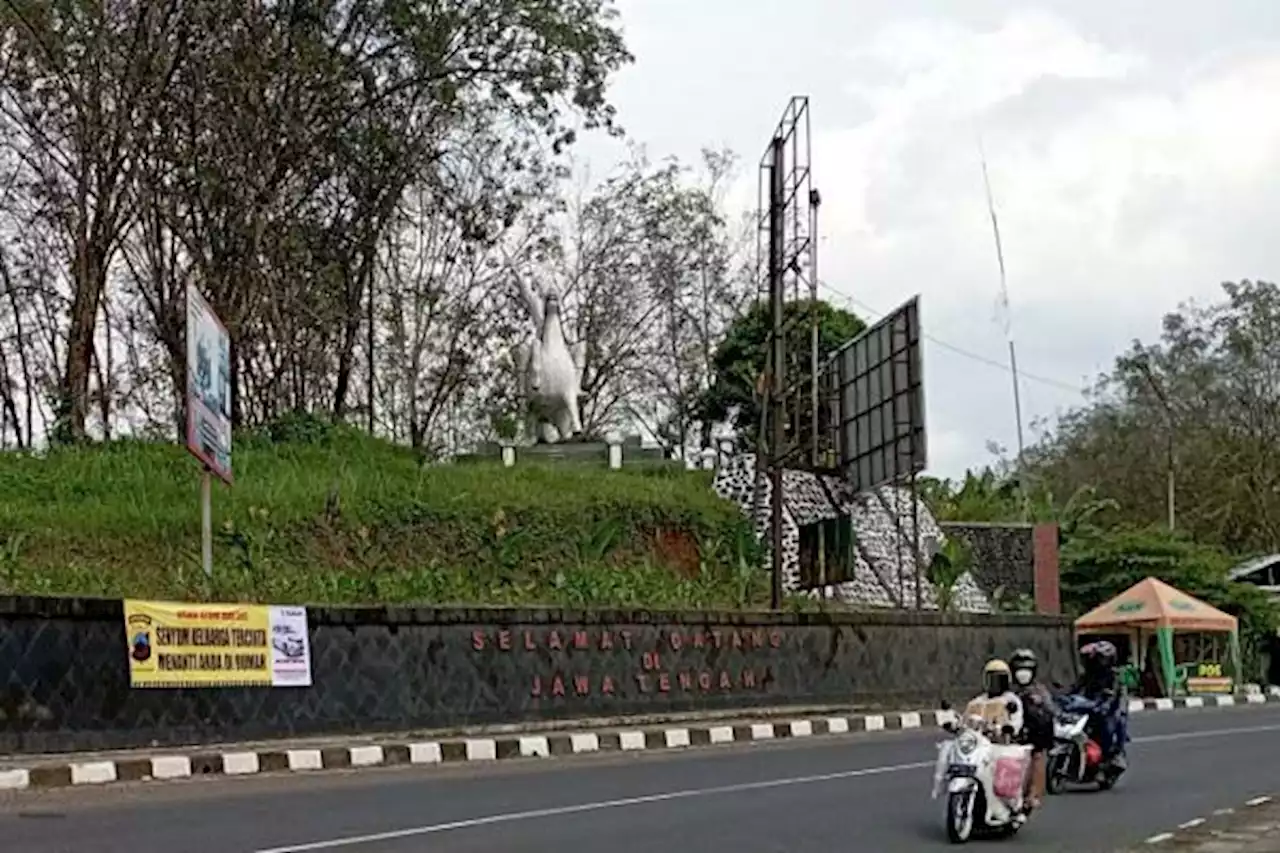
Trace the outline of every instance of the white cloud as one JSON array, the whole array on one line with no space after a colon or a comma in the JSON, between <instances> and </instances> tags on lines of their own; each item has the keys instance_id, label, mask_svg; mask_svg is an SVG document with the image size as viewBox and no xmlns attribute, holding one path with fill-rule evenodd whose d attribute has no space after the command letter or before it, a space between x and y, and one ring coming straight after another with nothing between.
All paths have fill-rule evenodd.
<instances>
[{"instance_id":1,"label":"white cloud","mask_svg":"<svg viewBox=\"0 0 1280 853\"><path fill-rule=\"evenodd\" d=\"M1280 243L1272 235L1280 210L1280 30L1273 0L1245 0L1214 6L1188 0L1166 0L1157 19L1139 4L1093 4L1070 0L999 0L947 4L918 0L791 0L781 18L775 0L700 0L699 4L630 0L623 5L640 59L616 91L624 121L635 136L688 160L707 142L725 142L743 155L742 198L754 207L756 162L789 94L812 96L815 185L823 192L821 274L832 287L882 311L920 291L925 329L935 337L1000 363L1008 358L1001 330L993 321L998 278L978 159L978 132L985 142L1005 246L1021 368L1075 386L1107 367L1132 338L1157 335L1161 314L1189 298L1214 298L1220 280L1278 277ZM1015 446L1009 374L930 342L925 351L932 471L949 475L986 460L986 441ZM1080 400L1057 384L1026 381L1022 398L1027 422Z\"/></svg>"},{"instance_id":2,"label":"white cloud","mask_svg":"<svg viewBox=\"0 0 1280 853\"><path fill-rule=\"evenodd\" d=\"M883 310L920 290L926 327L936 336L1001 362L1007 357L998 327L992 324L998 277L978 158L977 133L984 134L999 211L1023 369L1072 382L1103 369L1130 338L1154 334L1160 314L1189 296L1211 296L1220 279L1266 276L1280 260L1260 218L1280 211L1280 186L1272 177L1280 163L1280 50L1221 58L1190 76L1154 74L1141 55L1086 39L1063 20L1044 13L1019 13L987 32L946 22L918 21L893 23L852 52L860 81L848 87L875 109L870 120L848 127L829 127L816 140L815 169L823 193L824 277L838 289ZM983 459L988 438L1013 446L1009 377L933 346L926 352L931 431L947 435L930 453L937 473L953 474ZM1070 401L1060 390L1039 386L1026 420Z\"/></svg>"}]
</instances>

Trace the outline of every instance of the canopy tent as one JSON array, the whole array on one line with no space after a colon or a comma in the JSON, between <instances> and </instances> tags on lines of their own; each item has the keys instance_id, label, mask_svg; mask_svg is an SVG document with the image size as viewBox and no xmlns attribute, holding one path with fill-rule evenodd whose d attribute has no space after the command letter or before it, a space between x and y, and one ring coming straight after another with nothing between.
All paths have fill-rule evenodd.
<instances>
[{"instance_id":1,"label":"canopy tent","mask_svg":"<svg viewBox=\"0 0 1280 853\"><path fill-rule=\"evenodd\" d=\"M1173 632L1178 631L1227 633L1230 638L1230 651L1233 674L1238 684L1241 676L1238 622L1236 618L1184 593L1154 577L1149 577L1077 619L1074 625L1078 634L1105 634L1132 633L1136 640L1135 648L1141 656L1145 650L1146 638L1152 634L1157 638L1165 684L1171 688L1174 683L1176 666L1173 649Z\"/></svg>"}]
</instances>

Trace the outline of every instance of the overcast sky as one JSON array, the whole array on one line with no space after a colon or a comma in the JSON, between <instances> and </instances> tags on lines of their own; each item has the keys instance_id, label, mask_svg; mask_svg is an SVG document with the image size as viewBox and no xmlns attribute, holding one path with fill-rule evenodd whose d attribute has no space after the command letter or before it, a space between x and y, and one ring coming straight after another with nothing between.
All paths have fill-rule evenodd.
<instances>
[{"instance_id":1,"label":"overcast sky","mask_svg":"<svg viewBox=\"0 0 1280 853\"><path fill-rule=\"evenodd\" d=\"M986 442L1016 447L1006 345L996 311L999 281L976 144L981 134L1001 224L1029 440L1031 422L1080 401L1080 389L1136 337L1154 339L1162 314L1188 298L1213 299L1222 280L1276 279L1280 256L1280 6L1278 0L1055 0L1037 3L1002 0L619 0L627 37L638 61L619 76L613 95L628 133L655 157L673 154L693 162L702 146L728 146L743 156L750 203L754 204L756 165L790 95L811 96L815 185L822 191L820 272L829 298L861 312L889 310L918 291L927 343L925 365L931 474L954 476L991 460ZM619 149L597 138L583 145L595 173L612 165Z\"/></svg>"}]
</instances>

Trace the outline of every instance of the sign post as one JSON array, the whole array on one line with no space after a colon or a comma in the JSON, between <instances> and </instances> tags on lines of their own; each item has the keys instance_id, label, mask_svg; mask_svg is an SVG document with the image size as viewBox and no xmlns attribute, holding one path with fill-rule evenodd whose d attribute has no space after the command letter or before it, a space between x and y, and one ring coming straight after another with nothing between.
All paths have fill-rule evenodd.
<instances>
[{"instance_id":1,"label":"sign post","mask_svg":"<svg viewBox=\"0 0 1280 853\"><path fill-rule=\"evenodd\" d=\"M207 577L212 577L212 477L216 476L229 486L233 483L231 456L231 380L230 343L228 331L194 284L187 287L186 340L187 356L186 447L203 465L201 485L202 551L203 568Z\"/></svg>"}]
</instances>

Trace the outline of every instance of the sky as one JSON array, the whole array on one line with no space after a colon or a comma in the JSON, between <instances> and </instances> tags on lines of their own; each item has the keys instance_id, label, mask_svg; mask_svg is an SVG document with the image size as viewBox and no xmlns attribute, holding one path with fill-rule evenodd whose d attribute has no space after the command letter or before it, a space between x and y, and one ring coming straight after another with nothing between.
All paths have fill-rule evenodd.
<instances>
[{"instance_id":1,"label":"sky","mask_svg":"<svg viewBox=\"0 0 1280 853\"><path fill-rule=\"evenodd\" d=\"M754 207L757 164L790 96L810 96L814 184L821 192L819 264L824 298L871 318L920 293L930 474L949 477L992 462L991 442L1017 453L1007 342L998 310L999 274L983 187L979 143L985 152L1003 242L1027 442L1035 439L1033 424L1082 402L1082 390L1135 339L1155 340L1162 316L1187 300L1212 301L1222 281L1280 276L1280 9L1275 0L950 0L618 0L626 36L637 61L618 76L612 95L627 133L655 158L673 155L694 163L703 147L729 147L744 158L739 202ZM623 155L620 143L588 138L580 151L595 175L605 172Z\"/></svg>"}]
</instances>

